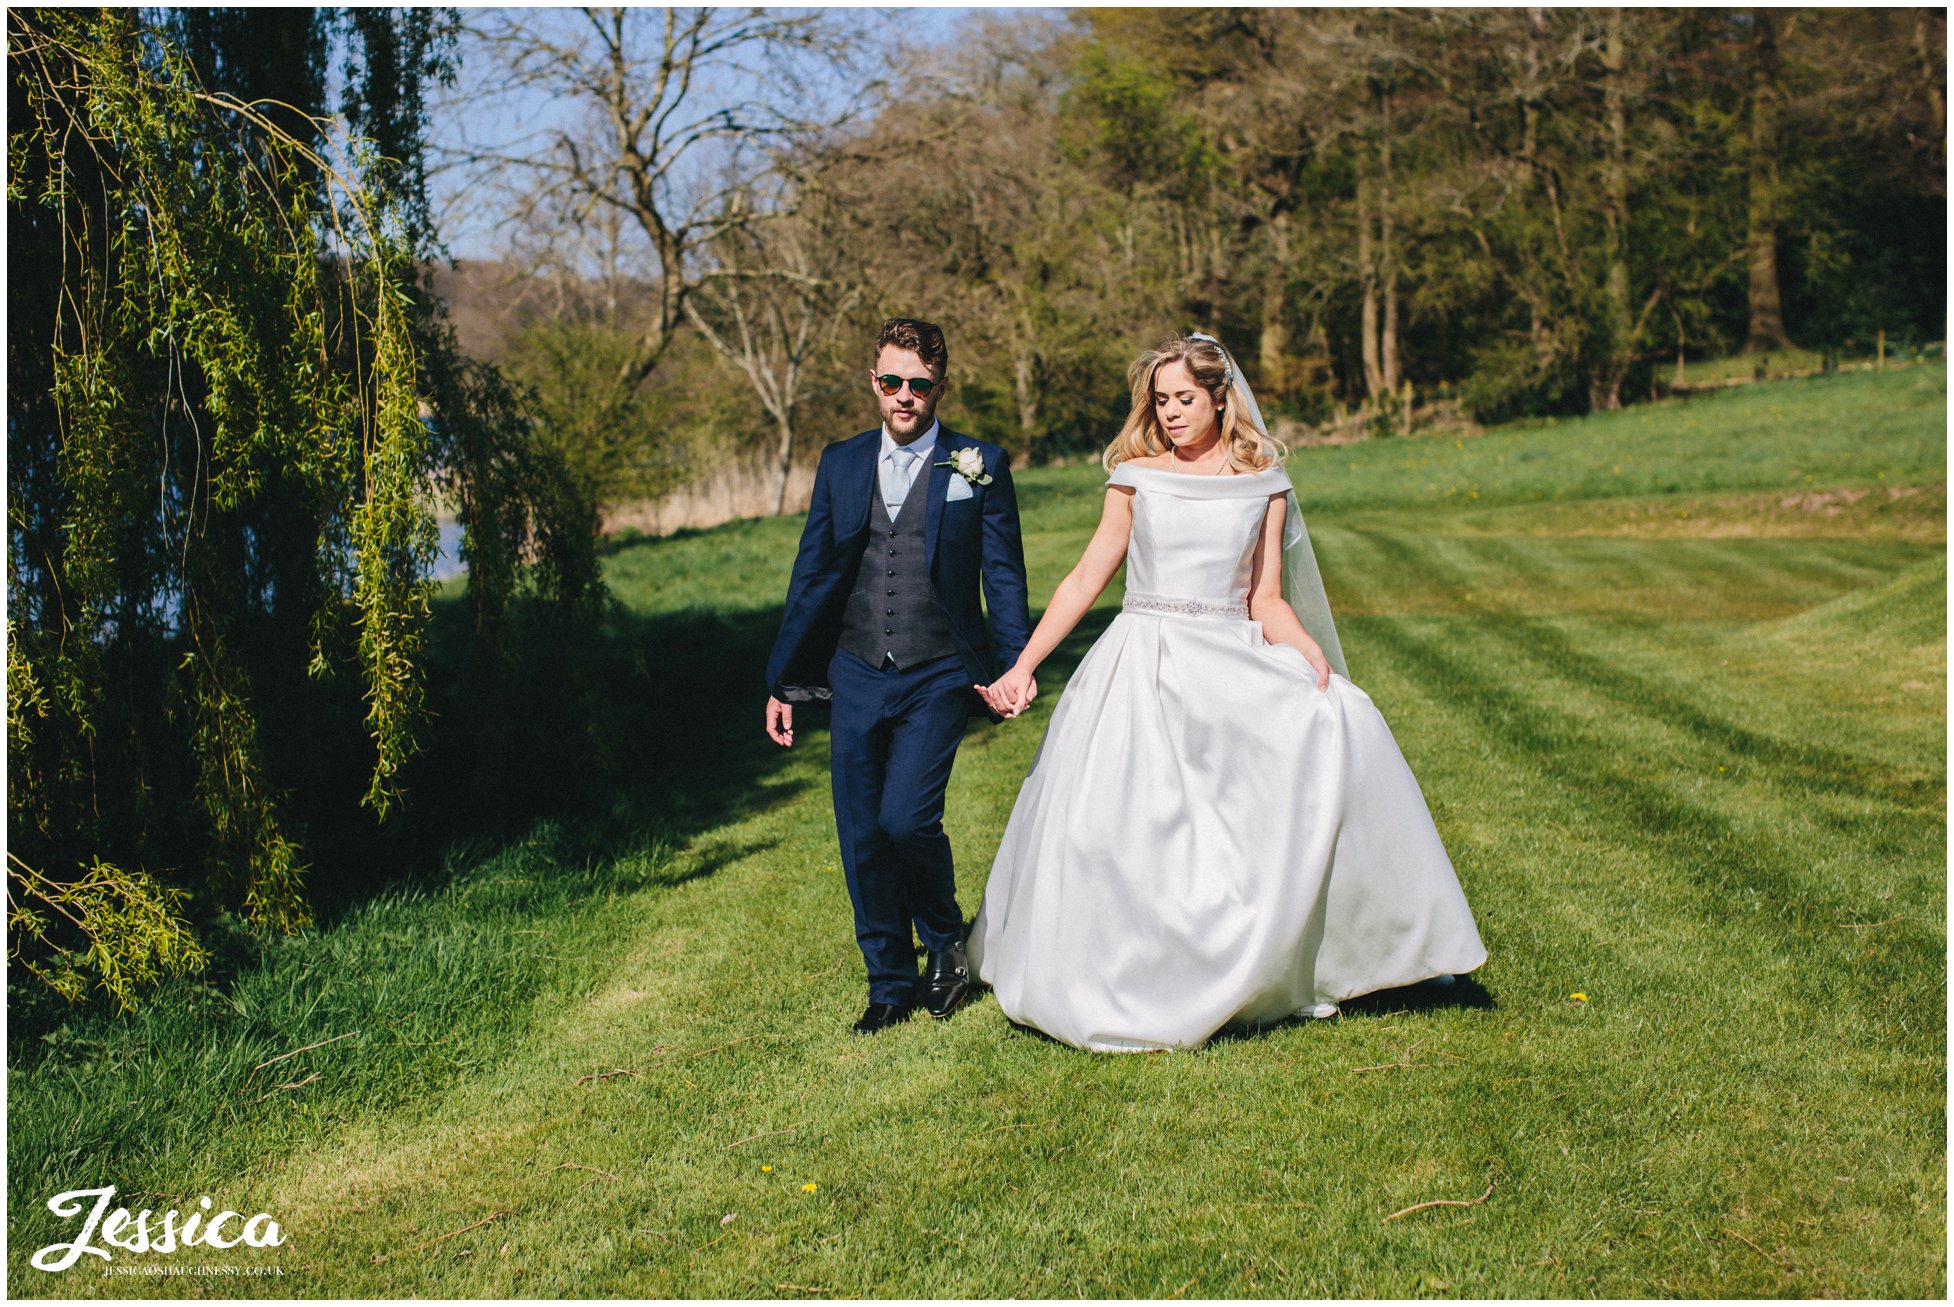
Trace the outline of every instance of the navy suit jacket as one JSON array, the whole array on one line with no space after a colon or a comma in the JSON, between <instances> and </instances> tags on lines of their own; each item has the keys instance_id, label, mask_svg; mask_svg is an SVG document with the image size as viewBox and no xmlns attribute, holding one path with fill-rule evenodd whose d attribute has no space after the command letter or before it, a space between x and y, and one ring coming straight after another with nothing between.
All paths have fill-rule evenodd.
<instances>
[{"instance_id":1,"label":"navy suit jacket","mask_svg":"<svg viewBox=\"0 0 1954 1307\"><path fill-rule=\"evenodd\" d=\"M933 583L970 682L987 684L1017 660L1031 634L1017 501L1003 448L961 435L939 424L926 498L925 543ZM827 445L818 464L809 511L790 579L783 620L765 671L769 694L785 703L805 703L831 700L826 668L838 646L844 611L868 541L871 496L878 491L879 428ZM946 501L953 471L942 463L966 447L980 452L990 485L970 484L971 498ZM990 615L988 630L979 600L980 579ZM973 691L972 707L983 704Z\"/></svg>"}]
</instances>

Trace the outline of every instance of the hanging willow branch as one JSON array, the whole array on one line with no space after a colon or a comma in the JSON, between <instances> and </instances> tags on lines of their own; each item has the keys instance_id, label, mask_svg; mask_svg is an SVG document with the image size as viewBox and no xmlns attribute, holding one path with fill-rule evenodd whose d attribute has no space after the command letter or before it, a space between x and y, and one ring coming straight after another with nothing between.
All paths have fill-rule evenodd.
<instances>
[{"instance_id":1,"label":"hanging willow branch","mask_svg":"<svg viewBox=\"0 0 1954 1307\"><path fill-rule=\"evenodd\" d=\"M122 1000L159 974L200 965L201 955L175 915L181 895L145 874L122 872L83 851L94 841L158 853L172 830L175 854L204 861L204 879L241 881L243 915L255 925L289 931L308 923L302 854L267 768L264 695L357 664L372 755L364 801L382 820L399 807L401 765L417 751L425 717L423 655L436 544L429 428L420 415L414 254L397 210L376 181L384 162L357 140L335 161L254 106L205 90L185 60L131 11L13 11L8 18L13 113L8 196L17 249L45 294L14 290L8 519L13 558L9 644L10 837L37 850L9 864L11 956L35 945L72 958L85 942L102 985ZM140 922L147 953L104 924ZM286 107L327 142L331 125ZM349 617L357 627L356 651L342 648Z\"/></svg>"}]
</instances>

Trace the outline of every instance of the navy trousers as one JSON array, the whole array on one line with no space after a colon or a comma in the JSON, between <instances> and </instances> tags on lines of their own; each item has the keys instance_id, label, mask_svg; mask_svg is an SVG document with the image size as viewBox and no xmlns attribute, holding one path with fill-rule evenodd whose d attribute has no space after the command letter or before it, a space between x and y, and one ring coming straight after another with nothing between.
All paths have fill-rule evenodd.
<instances>
[{"instance_id":1,"label":"navy trousers","mask_svg":"<svg viewBox=\"0 0 1954 1307\"><path fill-rule=\"evenodd\" d=\"M867 966L870 1003L912 1004L918 980L917 956L911 928L927 949L940 950L962 942L963 919L955 898L951 847L942 827L945 795L955 753L967 724L972 693L966 669L955 655L905 668L877 668L843 648L831 661L831 778L842 859L855 917L857 939Z\"/></svg>"}]
</instances>

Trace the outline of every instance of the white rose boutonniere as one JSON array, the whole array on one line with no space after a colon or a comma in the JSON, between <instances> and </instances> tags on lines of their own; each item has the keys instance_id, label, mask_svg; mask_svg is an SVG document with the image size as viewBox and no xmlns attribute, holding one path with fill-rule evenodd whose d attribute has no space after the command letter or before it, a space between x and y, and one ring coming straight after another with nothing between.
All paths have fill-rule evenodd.
<instances>
[{"instance_id":1,"label":"white rose boutonniere","mask_svg":"<svg viewBox=\"0 0 1954 1307\"><path fill-rule=\"evenodd\" d=\"M966 447L956 451L950 458L937 463L932 466L947 466L973 484L988 485L993 481L993 477L985 472L981 451L974 448Z\"/></svg>"}]
</instances>

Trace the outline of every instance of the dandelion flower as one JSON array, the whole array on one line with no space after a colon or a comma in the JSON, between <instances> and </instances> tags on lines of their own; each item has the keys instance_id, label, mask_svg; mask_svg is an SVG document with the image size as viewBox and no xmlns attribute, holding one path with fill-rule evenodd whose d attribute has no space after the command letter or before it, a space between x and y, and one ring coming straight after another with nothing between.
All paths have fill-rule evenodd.
<instances>
[{"instance_id":1,"label":"dandelion flower","mask_svg":"<svg viewBox=\"0 0 1954 1307\"><path fill-rule=\"evenodd\" d=\"M1570 1000L1584 1003L1588 1000L1588 996L1584 993L1576 992L1569 995Z\"/></svg>"},{"instance_id":2,"label":"dandelion flower","mask_svg":"<svg viewBox=\"0 0 1954 1307\"><path fill-rule=\"evenodd\" d=\"M817 1191L819 1187L817 1183L807 1183L801 1186L801 1191L805 1193L812 1193Z\"/></svg>"},{"instance_id":3,"label":"dandelion flower","mask_svg":"<svg viewBox=\"0 0 1954 1307\"><path fill-rule=\"evenodd\" d=\"M768 1173L772 1172L774 1168L770 1165L762 1165L760 1169L764 1173Z\"/></svg>"}]
</instances>

